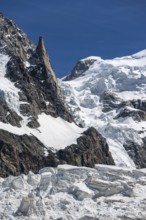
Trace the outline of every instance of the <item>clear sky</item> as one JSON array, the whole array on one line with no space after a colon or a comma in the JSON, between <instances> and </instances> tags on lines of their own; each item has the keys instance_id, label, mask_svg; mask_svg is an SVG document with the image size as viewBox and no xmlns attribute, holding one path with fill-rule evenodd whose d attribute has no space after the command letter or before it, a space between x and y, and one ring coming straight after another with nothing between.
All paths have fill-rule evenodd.
<instances>
[{"instance_id":1,"label":"clear sky","mask_svg":"<svg viewBox=\"0 0 146 220\"><path fill-rule=\"evenodd\" d=\"M39 36L43 36L46 46L49 55L54 69L58 77L61 77L69 73L77 61L88 56L100 56L103 58L111 58L119 56L129 55L144 49L146 49L146 0L40 0L32 0L28 1L16 0L0 0L0 9L3 14L16 22L20 28L24 30L30 39L36 44Z\"/></svg>"}]
</instances>

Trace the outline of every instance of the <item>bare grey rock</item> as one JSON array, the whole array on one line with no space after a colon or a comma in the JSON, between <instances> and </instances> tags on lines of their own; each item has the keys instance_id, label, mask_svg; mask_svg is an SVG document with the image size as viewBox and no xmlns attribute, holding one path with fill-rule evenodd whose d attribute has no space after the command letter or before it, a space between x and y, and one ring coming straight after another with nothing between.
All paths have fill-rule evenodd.
<instances>
[{"instance_id":1,"label":"bare grey rock","mask_svg":"<svg viewBox=\"0 0 146 220\"><path fill-rule=\"evenodd\" d=\"M122 118L131 117L136 121L145 121L146 119L146 112L142 111L143 110L130 109L126 107L119 110L121 111L116 115L114 119Z\"/></svg>"},{"instance_id":2,"label":"bare grey rock","mask_svg":"<svg viewBox=\"0 0 146 220\"><path fill-rule=\"evenodd\" d=\"M83 166L94 167L96 163L97 164L107 164L111 165L115 163L114 162L110 153L109 150L108 146L105 139L104 139L100 133L99 134L95 128L90 128L85 131L82 136L77 139L77 144L75 145L76 144L67 147L63 150L59 150L57 153L57 158L59 158L60 162L63 163L67 163L72 165Z\"/></svg>"},{"instance_id":3,"label":"bare grey rock","mask_svg":"<svg viewBox=\"0 0 146 220\"><path fill-rule=\"evenodd\" d=\"M139 144L137 144L131 141L127 141L124 145L124 147L128 153L129 155L133 160L137 167L138 168L145 168L146 166L146 138L143 138L142 141L141 145Z\"/></svg>"},{"instance_id":4,"label":"bare grey rock","mask_svg":"<svg viewBox=\"0 0 146 220\"><path fill-rule=\"evenodd\" d=\"M85 217L82 217L78 220L99 220L99 218L87 216L83 216Z\"/></svg>"},{"instance_id":5,"label":"bare grey rock","mask_svg":"<svg viewBox=\"0 0 146 220\"><path fill-rule=\"evenodd\" d=\"M95 59L87 59L89 60L85 60L81 61L83 60L77 62L77 63L69 75L62 80L67 81L72 80L84 75L84 72L88 70L92 64L97 60Z\"/></svg>"},{"instance_id":6,"label":"bare grey rock","mask_svg":"<svg viewBox=\"0 0 146 220\"><path fill-rule=\"evenodd\" d=\"M6 131L0 130L0 175L1 177L5 177L9 175L18 175L22 173L28 173L31 169L35 174L41 168L47 165L46 158L44 155L44 147L42 143L36 138L33 136L29 136L25 135L19 136L12 134Z\"/></svg>"},{"instance_id":7,"label":"bare grey rock","mask_svg":"<svg viewBox=\"0 0 146 220\"><path fill-rule=\"evenodd\" d=\"M6 123L8 123L14 126L21 127L21 124L20 123L22 119L20 115L19 115L14 111L9 108L7 104L4 100L1 100L0 111L0 121Z\"/></svg>"},{"instance_id":8,"label":"bare grey rock","mask_svg":"<svg viewBox=\"0 0 146 220\"><path fill-rule=\"evenodd\" d=\"M102 111L105 112L107 112L114 109L118 107L120 102L121 102L121 99L113 92L109 91L105 91L105 93L104 91L100 97L100 102L104 103L103 104L103 108Z\"/></svg>"}]
</instances>

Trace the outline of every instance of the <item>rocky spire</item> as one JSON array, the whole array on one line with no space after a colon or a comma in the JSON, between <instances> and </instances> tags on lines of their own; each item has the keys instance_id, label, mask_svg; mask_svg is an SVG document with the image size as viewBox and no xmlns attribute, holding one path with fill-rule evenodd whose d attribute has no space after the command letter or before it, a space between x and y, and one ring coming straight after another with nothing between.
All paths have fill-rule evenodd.
<instances>
[{"instance_id":1,"label":"rocky spire","mask_svg":"<svg viewBox=\"0 0 146 220\"><path fill-rule=\"evenodd\" d=\"M44 43L44 41L42 37L40 35L38 43L36 50L37 54L38 54L39 58L43 60L45 58L49 59L48 58L46 50Z\"/></svg>"},{"instance_id":2,"label":"rocky spire","mask_svg":"<svg viewBox=\"0 0 146 220\"><path fill-rule=\"evenodd\" d=\"M40 36L39 38L38 45L36 49L36 51L38 55L39 58L43 64L44 64L47 71L47 72L49 79L51 75L53 79L56 83L57 85L57 79L55 74L52 68L47 52L45 46L43 38Z\"/></svg>"}]
</instances>

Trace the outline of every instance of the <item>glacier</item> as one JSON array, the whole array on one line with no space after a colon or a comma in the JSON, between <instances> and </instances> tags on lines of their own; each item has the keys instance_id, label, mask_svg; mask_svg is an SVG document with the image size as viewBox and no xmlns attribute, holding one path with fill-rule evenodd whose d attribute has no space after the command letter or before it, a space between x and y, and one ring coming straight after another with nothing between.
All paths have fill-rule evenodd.
<instances>
[{"instance_id":1,"label":"glacier","mask_svg":"<svg viewBox=\"0 0 146 220\"><path fill-rule=\"evenodd\" d=\"M0 179L0 218L7 220L46 220L50 219L63 220L117 220L124 220L129 219L133 220L137 219L142 220L146 220L146 212L145 208L146 204L146 169L142 169L138 170L129 168L122 168L114 166L100 165L96 165L95 168L78 167L67 165L59 165L57 168L47 167L40 170L39 174L35 174L30 171L28 175L23 174L17 177L9 176L10 177Z\"/></svg>"},{"instance_id":2,"label":"glacier","mask_svg":"<svg viewBox=\"0 0 146 220\"><path fill-rule=\"evenodd\" d=\"M57 80L53 72L42 38L39 41L38 53L36 55L35 47L12 21L1 16L2 27L1 32L3 39L0 55L0 100L6 102L8 107L3 106L5 116L9 115L11 111L17 113L18 121L16 127L8 120L1 120L0 127L3 136L6 132L13 134L12 141L18 136L24 135L36 137L43 145L44 156L43 161L49 153L48 148L53 152L75 143L77 139L90 127L95 127L106 139L115 162L117 166L97 165L93 168L83 167L78 167L67 165L60 165L56 168L52 167L45 167L38 172L40 168L34 170L37 174L32 173L30 166L27 171L28 175L22 174L24 168L31 160L36 167L41 151L39 152L33 161L28 158L25 151L21 151L23 147L29 148L23 142L17 157L23 160L16 160L21 175L17 176L10 175L5 178L0 178L0 219L7 220L46 220L50 219L57 220L130 220L146 220L146 168L138 169L145 166L141 163L144 146L146 145L146 49L135 54L128 56L105 60L97 56L93 56L80 60L66 81L58 79L64 99L63 101L72 114L76 124L67 113L65 121L62 113L57 111L67 110L63 104L61 110L59 106L62 102L62 97L50 95L44 92L49 86L52 93L56 92L60 94L60 88L58 88ZM9 144L2 144L2 160L8 164L15 172L15 159L13 164L10 159L16 154L15 148L10 148ZM39 125L34 125L33 129L27 125L32 119L34 112L29 109L30 106L37 109L36 120ZM42 74L47 73L41 69L43 64L52 74L53 79L50 85L51 75L47 78L49 84L44 84L46 78ZM42 101L45 106L50 108L46 114L41 102ZM135 160L135 154L140 152L139 162ZM34 91L36 92L36 97L26 97ZM25 78L21 81L17 80L21 74ZM4 150L8 150L8 158L5 157ZM54 103L55 110L53 115L51 107ZM7 170L7 166L1 165L2 169ZM33 150L37 150L34 141ZM45 96L40 96L43 90ZM36 86L30 88L35 82ZM11 149L15 151L11 155ZM30 74L33 79L29 80ZM39 84L40 90L36 89ZM19 164L24 160L26 163ZM23 70L18 69L23 66ZM32 106L31 101L35 101ZM37 110L40 106L41 111ZM51 101L53 97L55 101Z\"/></svg>"},{"instance_id":3,"label":"glacier","mask_svg":"<svg viewBox=\"0 0 146 220\"><path fill-rule=\"evenodd\" d=\"M126 167L136 167L136 165L123 146L128 142L133 142L138 146L142 145L143 140L146 136L146 125L145 120L135 120L131 117L118 117L122 114L126 114L126 112L131 112L138 111L137 107L131 106L130 102L146 102L146 49L133 55L119 58L115 58L111 60L104 60L99 57L88 57L81 60L82 66L87 64L88 68L84 70L79 68L79 65L73 68L76 78L72 77L72 74L68 75L68 80L65 81L66 76L59 82L62 89L62 92L69 108L75 118L77 123L84 127L94 126L106 139L113 157L115 161L116 165ZM105 102L106 95L114 97L110 104ZM144 112L140 110L140 114L144 114Z\"/></svg>"}]
</instances>

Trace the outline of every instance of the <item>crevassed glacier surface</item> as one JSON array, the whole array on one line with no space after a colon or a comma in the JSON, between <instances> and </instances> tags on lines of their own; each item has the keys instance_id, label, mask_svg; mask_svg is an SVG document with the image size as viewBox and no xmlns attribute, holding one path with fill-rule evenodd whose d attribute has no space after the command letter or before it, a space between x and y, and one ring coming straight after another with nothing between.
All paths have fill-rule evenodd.
<instances>
[{"instance_id":1,"label":"crevassed glacier surface","mask_svg":"<svg viewBox=\"0 0 146 220\"><path fill-rule=\"evenodd\" d=\"M128 105L122 108L116 107L107 111L103 111L104 104L102 100L102 97L105 92L112 94L116 97L116 101L113 104L118 106L120 103L129 102L133 100L138 103L138 100L146 102L146 49L140 52L131 56L124 57L120 58L116 58L111 60L104 60L98 57L94 57L94 60L96 60L89 68L89 69L82 73L82 75L75 79L70 81L61 81L60 83L66 101L75 118L77 123L82 125L84 127L94 126L106 139L108 143L113 157L117 165L120 166L135 167L133 160L129 156L123 146L128 142L132 142L139 146L142 146L143 142L142 138L146 137L146 125L145 120L137 121L130 117L117 117L121 111L134 111L138 110ZM82 62L90 60L93 57L89 57L82 60Z\"/></svg>"},{"instance_id":2,"label":"crevassed glacier surface","mask_svg":"<svg viewBox=\"0 0 146 220\"><path fill-rule=\"evenodd\" d=\"M47 167L49 168L44 168L36 175L31 172L27 175L23 175L16 177L10 176L5 179L0 178L0 219L9 220L46 220L50 219L55 220L78 220L76 219L84 220L88 219L101 220L121 220L130 219L146 220L146 169L137 170L133 169L120 168L115 166L96 165L94 169L82 167L77 167L66 165L61 165L56 168Z\"/></svg>"}]
</instances>

